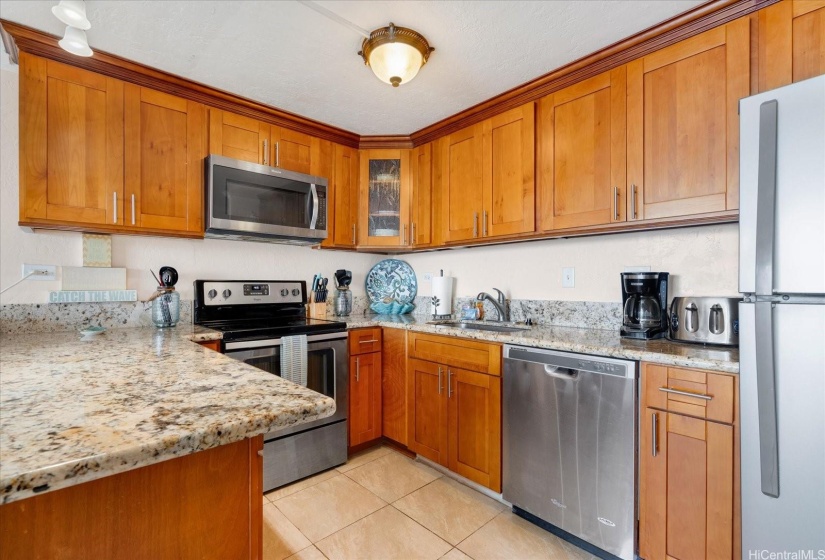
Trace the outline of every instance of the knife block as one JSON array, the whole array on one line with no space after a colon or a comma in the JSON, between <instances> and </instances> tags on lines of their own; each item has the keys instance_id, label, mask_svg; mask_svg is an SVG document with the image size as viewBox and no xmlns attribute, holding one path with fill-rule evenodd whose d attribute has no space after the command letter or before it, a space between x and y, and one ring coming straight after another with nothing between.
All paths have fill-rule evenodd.
<instances>
[{"instance_id":1,"label":"knife block","mask_svg":"<svg viewBox=\"0 0 825 560\"><path fill-rule=\"evenodd\" d=\"M320 319L326 319L327 315L327 303L323 302L313 303L312 302L307 304L307 317L311 318Z\"/></svg>"}]
</instances>

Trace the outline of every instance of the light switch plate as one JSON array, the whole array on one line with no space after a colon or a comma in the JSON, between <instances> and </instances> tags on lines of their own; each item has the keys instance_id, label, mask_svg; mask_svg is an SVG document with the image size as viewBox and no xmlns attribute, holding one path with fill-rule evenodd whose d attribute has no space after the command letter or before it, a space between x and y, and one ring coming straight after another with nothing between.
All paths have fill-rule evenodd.
<instances>
[{"instance_id":1,"label":"light switch plate","mask_svg":"<svg viewBox=\"0 0 825 560\"><path fill-rule=\"evenodd\" d=\"M562 287L567 288L573 288L575 285L575 269L572 267L566 267L562 269Z\"/></svg>"},{"instance_id":2,"label":"light switch plate","mask_svg":"<svg viewBox=\"0 0 825 560\"><path fill-rule=\"evenodd\" d=\"M52 281L56 280L56 265L43 265L23 264L22 271L22 276L25 277L31 273L27 280Z\"/></svg>"}]
</instances>

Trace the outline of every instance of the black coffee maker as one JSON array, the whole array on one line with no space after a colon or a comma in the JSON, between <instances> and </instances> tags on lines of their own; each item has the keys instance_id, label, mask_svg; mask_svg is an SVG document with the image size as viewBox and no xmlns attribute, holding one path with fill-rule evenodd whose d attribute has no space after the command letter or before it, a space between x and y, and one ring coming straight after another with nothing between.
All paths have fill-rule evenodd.
<instances>
[{"instance_id":1,"label":"black coffee maker","mask_svg":"<svg viewBox=\"0 0 825 560\"><path fill-rule=\"evenodd\" d=\"M668 283L669 273L665 272L641 272L637 273L622 273L623 317L623 323L620 331L621 337L636 339L653 339L665 337L668 331L667 306Z\"/></svg>"}]
</instances>

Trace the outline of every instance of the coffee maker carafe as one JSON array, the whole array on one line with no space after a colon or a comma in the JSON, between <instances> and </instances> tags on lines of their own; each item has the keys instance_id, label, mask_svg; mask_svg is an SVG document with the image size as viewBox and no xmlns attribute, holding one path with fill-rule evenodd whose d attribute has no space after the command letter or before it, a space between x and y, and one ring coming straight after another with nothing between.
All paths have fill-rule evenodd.
<instances>
[{"instance_id":1,"label":"coffee maker carafe","mask_svg":"<svg viewBox=\"0 0 825 560\"><path fill-rule=\"evenodd\" d=\"M667 333L668 328L667 311L668 272L642 272L640 273L622 273L623 317L623 323L620 331L621 337L637 339L650 339L663 338Z\"/></svg>"}]
</instances>

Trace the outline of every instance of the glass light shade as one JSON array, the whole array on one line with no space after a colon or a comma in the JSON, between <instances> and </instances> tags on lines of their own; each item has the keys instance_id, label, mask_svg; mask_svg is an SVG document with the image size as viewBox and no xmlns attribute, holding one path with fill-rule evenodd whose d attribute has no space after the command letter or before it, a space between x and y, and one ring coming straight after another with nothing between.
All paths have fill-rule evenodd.
<instances>
[{"instance_id":1,"label":"glass light shade","mask_svg":"<svg viewBox=\"0 0 825 560\"><path fill-rule=\"evenodd\" d=\"M405 43L394 42L380 45L374 48L369 55L369 66L380 80L396 87L401 83L407 83L417 75L424 62L421 52L414 47Z\"/></svg>"},{"instance_id":2,"label":"glass light shade","mask_svg":"<svg viewBox=\"0 0 825 560\"><path fill-rule=\"evenodd\" d=\"M92 26L86 16L85 2L82 0L61 0L57 6L52 7L51 11L58 19L67 25L83 30L87 30Z\"/></svg>"},{"instance_id":3,"label":"glass light shade","mask_svg":"<svg viewBox=\"0 0 825 560\"><path fill-rule=\"evenodd\" d=\"M89 47L85 31L67 25L64 36L58 43L63 49L71 53L79 56L90 57L93 53L92 49Z\"/></svg>"}]
</instances>

